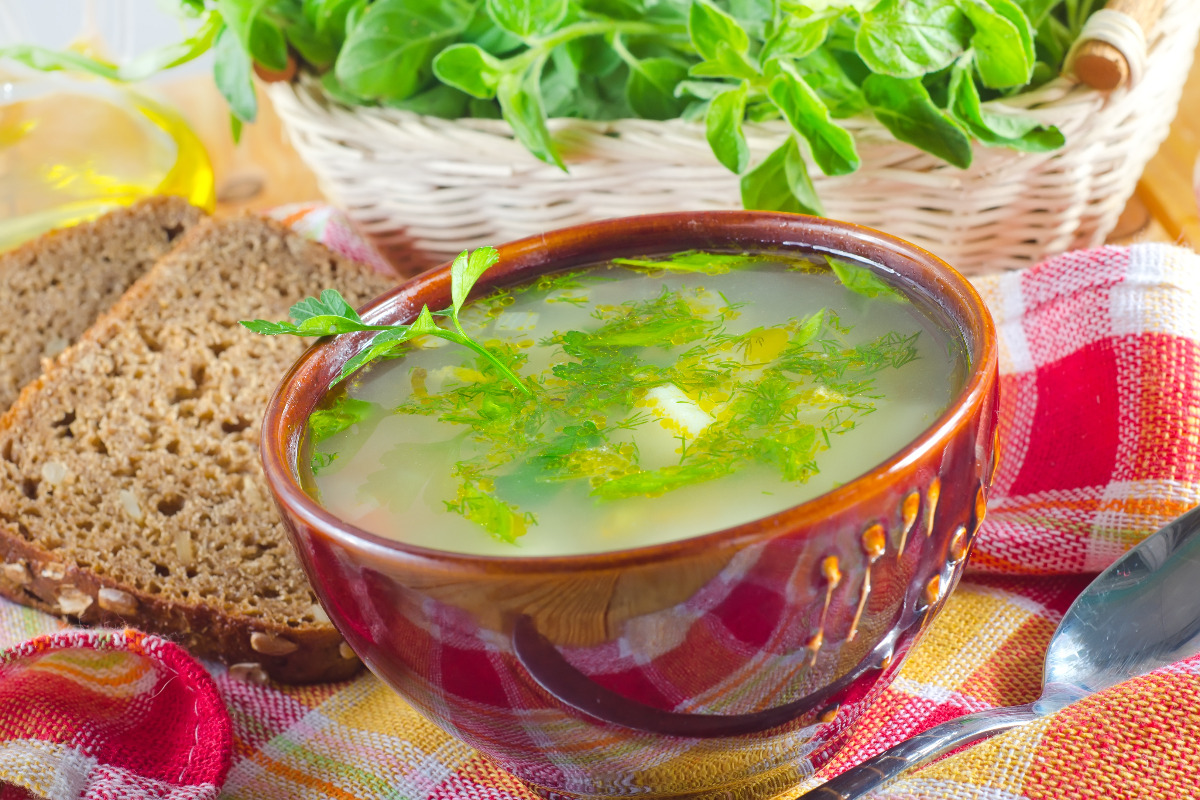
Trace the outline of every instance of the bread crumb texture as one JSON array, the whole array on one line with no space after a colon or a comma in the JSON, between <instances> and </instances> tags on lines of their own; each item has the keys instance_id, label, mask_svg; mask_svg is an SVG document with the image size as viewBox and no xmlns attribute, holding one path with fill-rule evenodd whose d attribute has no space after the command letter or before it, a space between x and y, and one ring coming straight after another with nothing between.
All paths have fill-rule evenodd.
<instances>
[{"instance_id":1,"label":"bread crumb texture","mask_svg":"<svg viewBox=\"0 0 1200 800\"><path fill-rule=\"evenodd\" d=\"M4 305L0 320L0 413L15 400L22 386L40 375L42 358L54 358L79 337L138 278L172 247L179 237L201 219L204 213L179 198L157 197L111 213L95 221L54 232L0 255L0 301Z\"/></svg>"},{"instance_id":2,"label":"bread crumb texture","mask_svg":"<svg viewBox=\"0 0 1200 800\"><path fill-rule=\"evenodd\" d=\"M179 610L204 606L217 617L248 619L245 629L333 630L317 606L265 485L257 448L262 411L283 373L312 341L250 334L237 321L250 318L283 319L293 303L326 287L336 287L356 306L387 288L392 282L260 218L247 216L202 223L144 277L31 387L0 422L0 529L20 545L8 544L8 562L16 551L45 551L72 569L91 572L114 590L98 596L97 608L137 609L137 596L166 604L162 620L181 619ZM291 646L259 634L256 649L274 654ZM204 653L204 631L191 631L187 639ZM83 598L72 596L57 609L79 608Z\"/></svg>"}]
</instances>

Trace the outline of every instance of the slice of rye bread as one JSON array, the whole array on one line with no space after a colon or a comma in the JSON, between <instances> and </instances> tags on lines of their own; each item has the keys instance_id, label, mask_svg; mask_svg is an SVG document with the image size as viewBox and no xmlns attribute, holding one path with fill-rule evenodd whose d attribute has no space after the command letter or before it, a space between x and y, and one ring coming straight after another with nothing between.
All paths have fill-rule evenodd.
<instances>
[{"instance_id":1,"label":"slice of rye bread","mask_svg":"<svg viewBox=\"0 0 1200 800\"><path fill-rule=\"evenodd\" d=\"M39 378L25 388L0 423L0 594L84 624L125 625L167 636L202 657L215 657L253 676L294 683L345 679L360 666L316 603L264 482L258 451L260 423L267 401L283 374L312 340L254 335L238 324L239 319L284 319L293 303L324 288L337 287L352 304L362 303L396 282L337 256L270 221L248 215L202 223L193 230Z\"/></svg>"},{"instance_id":2,"label":"slice of rye bread","mask_svg":"<svg viewBox=\"0 0 1200 800\"><path fill-rule=\"evenodd\" d=\"M203 217L203 212L179 198L161 196L144 200L90 222L52 232L0 255L0 393L0 413L9 407L23 386L41 373L41 359L55 356L73 342L172 246L179 236Z\"/></svg>"}]
</instances>

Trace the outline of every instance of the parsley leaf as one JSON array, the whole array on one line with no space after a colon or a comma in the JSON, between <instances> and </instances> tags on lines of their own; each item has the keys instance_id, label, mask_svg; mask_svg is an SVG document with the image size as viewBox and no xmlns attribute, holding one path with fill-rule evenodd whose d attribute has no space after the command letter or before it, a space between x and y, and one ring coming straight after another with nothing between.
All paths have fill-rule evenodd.
<instances>
[{"instance_id":1,"label":"parsley leaf","mask_svg":"<svg viewBox=\"0 0 1200 800\"><path fill-rule=\"evenodd\" d=\"M241 320L242 325L256 333L267 335L315 336L368 331L380 331L366 347L345 363L334 383L344 379L359 369L379 359L397 354L404 343L419 336L430 335L445 339L472 350L491 363L494 368L522 392L529 394L529 390L508 364L489 349L469 338L463 331L458 315L471 290L483 273L498 261L499 255L493 247L483 247L470 254L466 249L451 263L452 307L438 314L450 317L455 330L448 330L439 326L428 306L423 306L417 318L409 325L369 325L364 323L356 311L336 290L326 289L316 298L307 298L293 305L288 313L293 321Z\"/></svg>"}]
</instances>

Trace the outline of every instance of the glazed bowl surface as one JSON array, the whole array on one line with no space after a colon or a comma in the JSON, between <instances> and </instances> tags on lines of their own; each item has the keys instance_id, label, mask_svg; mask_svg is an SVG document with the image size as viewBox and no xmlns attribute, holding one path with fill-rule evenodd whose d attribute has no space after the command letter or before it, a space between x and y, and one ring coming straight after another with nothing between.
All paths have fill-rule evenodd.
<instances>
[{"instance_id":1,"label":"glazed bowl surface","mask_svg":"<svg viewBox=\"0 0 1200 800\"><path fill-rule=\"evenodd\" d=\"M871 263L915 302L935 310L963 342L968 362L966 381L945 412L910 444L864 475L820 497L753 522L678 541L601 554L545 557L473 556L406 545L362 531L330 514L303 491L297 470L307 419L344 363L365 345L368 334L343 335L318 343L286 375L263 420L262 454L268 480L308 576L328 615L367 666L435 724L480 751L546 797L768 797L794 785L831 755L863 712L892 679L904 657L956 583L983 515L996 460L997 358L991 317L968 282L937 258L910 244L870 229L797 215L731 211L644 216L603 221L502 245L499 264L485 274L476 291L619 257L700 249L843 255ZM397 287L360 310L368 323L408 323L424 303L439 309L450 303L449 269L447 265Z\"/></svg>"}]
</instances>

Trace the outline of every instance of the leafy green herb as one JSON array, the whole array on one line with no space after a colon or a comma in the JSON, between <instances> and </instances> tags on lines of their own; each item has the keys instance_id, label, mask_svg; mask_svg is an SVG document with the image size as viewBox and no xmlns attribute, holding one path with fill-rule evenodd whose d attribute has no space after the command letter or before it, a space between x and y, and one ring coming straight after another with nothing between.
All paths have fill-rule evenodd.
<instances>
[{"instance_id":1,"label":"leafy green herb","mask_svg":"<svg viewBox=\"0 0 1200 800\"><path fill-rule=\"evenodd\" d=\"M1099 0L609 0L178 0L178 8L195 30L180 42L148 53L120 67L73 52L18 45L0 48L0 53L37 69L86 71L111 80L137 80L213 50L215 80L237 120L252 122L258 112L251 82L252 64L281 69L292 50L332 97L349 104L379 104L442 117L504 117L520 142L541 160L563 167L565 162L547 123L548 117L682 119L702 122L715 159L739 176L743 203L750 208L821 213L808 171L814 165L828 175L846 174L860 166L853 135L836 120L870 112L899 139L962 168L972 163L972 137L986 145L1038 151L1061 146L1062 133L1020 115L994 110L987 103L1037 86L1060 73L1066 53ZM785 119L792 130L786 142L755 160L744 137L745 122Z\"/></svg>"},{"instance_id":2,"label":"leafy green herb","mask_svg":"<svg viewBox=\"0 0 1200 800\"><path fill-rule=\"evenodd\" d=\"M342 394L334 403L313 412L308 418L308 426L313 444L318 443L363 421L377 408L376 404Z\"/></svg>"},{"instance_id":3,"label":"leafy green herb","mask_svg":"<svg viewBox=\"0 0 1200 800\"><path fill-rule=\"evenodd\" d=\"M903 295L884 281L873 271L868 267L837 259L826 256L826 261L834 273L845 287L856 293L869 298L883 297L890 299L901 300L905 299Z\"/></svg>"},{"instance_id":4,"label":"leafy green herb","mask_svg":"<svg viewBox=\"0 0 1200 800\"><path fill-rule=\"evenodd\" d=\"M313 451L309 461L315 474L336 461L337 453L318 451L317 445L381 412L375 403L351 397L345 393L341 393L331 401L326 401L316 410L311 413L308 419L308 428Z\"/></svg>"},{"instance_id":5,"label":"leafy green herb","mask_svg":"<svg viewBox=\"0 0 1200 800\"><path fill-rule=\"evenodd\" d=\"M674 254L664 258L646 259L616 258L611 263L632 269L652 273L670 272L687 273L697 273L713 275L751 267L763 261L762 257L743 254L728 254L691 250Z\"/></svg>"},{"instance_id":6,"label":"leafy green herb","mask_svg":"<svg viewBox=\"0 0 1200 800\"><path fill-rule=\"evenodd\" d=\"M451 266L452 308L432 313L427 306L423 306L416 320L408 325L371 325L364 323L353 307L335 290L325 289L318 298L307 298L292 306L289 313L291 321L272 322L265 320L242 321L241 324L253 332L266 335L318 336L343 333L375 331L379 332L364 349L345 363L335 383L376 360L398 354L405 343L422 335L432 335L466 347L479 355L501 376L526 395L531 393L505 358L467 337L457 317L471 289L480 276L499 259L495 248L483 247L471 253L465 250L456 257ZM454 328L447 329L438 325L434 316L449 317Z\"/></svg>"},{"instance_id":7,"label":"leafy green herb","mask_svg":"<svg viewBox=\"0 0 1200 800\"><path fill-rule=\"evenodd\" d=\"M819 454L863 416L873 412L878 396L873 377L882 370L900 368L915 358L918 333L890 333L870 341L847 344L851 330L830 309L731 336L724 327L738 304L702 288L664 289L647 299L593 307L594 328L558 332L541 342L552 349L541 373L528 377L532 400L493 370L479 353L454 368L436 391L416 390L395 413L432 416L463 429L465 456L452 468L458 482L455 497L445 505L502 541L514 541L537 521L521 509L522 501L549 491L584 491L598 501L658 495L760 465L774 469L784 481L806 481L817 472ZM712 421L694 433L680 428L677 463L646 462L630 432L648 425L673 424L670 412L653 411L655 393L675 391L689 403L703 403ZM619 259L615 264L650 274L731 272L760 265L762 256L690 251L656 259ZM867 269L833 260L832 265L848 288L869 296L903 298ZM543 277L536 285L551 296L565 290L581 291L605 276L595 271ZM487 321L509 306L519 288L492 294L472 305L472 320ZM514 362L520 355L496 351L499 356ZM313 306L314 320L325 313Z\"/></svg>"},{"instance_id":8,"label":"leafy green herb","mask_svg":"<svg viewBox=\"0 0 1200 800\"><path fill-rule=\"evenodd\" d=\"M876 117L897 139L919 146L958 167L967 168L972 160L972 147L964 126L949 113L936 105L920 80L915 78L902 79L883 75L871 75L863 83L864 94Z\"/></svg>"}]
</instances>

